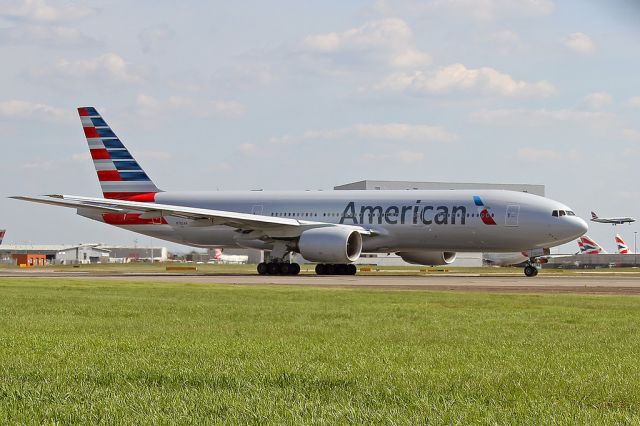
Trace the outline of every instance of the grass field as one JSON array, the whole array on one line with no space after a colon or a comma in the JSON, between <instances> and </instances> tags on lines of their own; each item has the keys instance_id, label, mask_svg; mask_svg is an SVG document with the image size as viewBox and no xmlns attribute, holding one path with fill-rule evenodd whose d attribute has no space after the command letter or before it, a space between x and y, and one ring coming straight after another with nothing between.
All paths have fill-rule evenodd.
<instances>
[{"instance_id":1,"label":"grass field","mask_svg":"<svg viewBox=\"0 0 640 426\"><path fill-rule=\"evenodd\" d=\"M86 423L261 423L382 423L603 424L640 423L640 299L636 297L547 295L516 295L274 287L241 287L206 285L66 281L62 279L0 279L0 424Z\"/></svg>"}]
</instances>

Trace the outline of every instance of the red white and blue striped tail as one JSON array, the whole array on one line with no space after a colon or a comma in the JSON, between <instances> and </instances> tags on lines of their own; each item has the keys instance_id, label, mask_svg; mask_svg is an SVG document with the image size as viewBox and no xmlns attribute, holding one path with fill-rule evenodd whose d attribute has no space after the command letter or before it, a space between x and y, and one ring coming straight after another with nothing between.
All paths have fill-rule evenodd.
<instances>
[{"instance_id":1,"label":"red white and blue striped tail","mask_svg":"<svg viewBox=\"0 0 640 426\"><path fill-rule=\"evenodd\" d=\"M97 111L94 107L79 107L78 111L103 193L105 198L144 201L153 201L155 194L160 191Z\"/></svg>"},{"instance_id":2,"label":"red white and blue striped tail","mask_svg":"<svg viewBox=\"0 0 640 426\"><path fill-rule=\"evenodd\" d=\"M619 234L616 234L615 239L619 254L630 254L630 251L627 245L624 241Z\"/></svg>"}]
</instances>

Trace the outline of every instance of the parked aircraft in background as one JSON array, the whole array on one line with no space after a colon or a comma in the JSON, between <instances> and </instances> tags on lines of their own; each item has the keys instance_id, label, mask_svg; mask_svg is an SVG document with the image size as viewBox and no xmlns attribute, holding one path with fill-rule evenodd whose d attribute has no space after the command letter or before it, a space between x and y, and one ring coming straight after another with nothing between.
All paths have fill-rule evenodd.
<instances>
[{"instance_id":1,"label":"parked aircraft in background","mask_svg":"<svg viewBox=\"0 0 640 426\"><path fill-rule=\"evenodd\" d=\"M584 234L580 239L583 245L584 254L607 254L607 251L592 239Z\"/></svg>"},{"instance_id":2,"label":"parked aircraft in background","mask_svg":"<svg viewBox=\"0 0 640 426\"><path fill-rule=\"evenodd\" d=\"M604 218L598 217L598 216L595 212L591 212L592 217L591 221L599 223L606 223L615 225L634 222L636 221L635 218L629 217L614 217Z\"/></svg>"},{"instance_id":3,"label":"parked aircraft in background","mask_svg":"<svg viewBox=\"0 0 640 426\"><path fill-rule=\"evenodd\" d=\"M4 238L6 230L2 229L1 231L0 229L0 243L1 245Z\"/></svg>"},{"instance_id":4,"label":"parked aircraft in background","mask_svg":"<svg viewBox=\"0 0 640 426\"><path fill-rule=\"evenodd\" d=\"M223 253L223 249L217 248L214 255L213 260L219 263L224 263L243 264L248 262L248 255L227 255Z\"/></svg>"},{"instance_id":5,"label":"parked aircraft in background","mask_svg":"<svg viewBox=\"0 0 640 426\"><path fill-rule=\"evenodd\" d=\"M285 261L290 253L299 253L309 261L318 263L317 274L356 274L354 263L362 253L396 253L408 262L426 265L448 264L454 261L457 251L519 252L556 246L573 240L586 232L588 225L563 203L527 193L498 190L330 191L169 192L161 191L148 176L121 141L93 107L83 107L78 110L103 193L103 198L62 195L13 197L23 200L72 208L81 216L157 238L197 247L240 247L271 251L271 262L258 264L259 274L298 274L301 266ZM535 257L526 264L525 275L534 276L537 272Z\"/></svg>"},{"instance_id":6,"label":"parked aircraft in background","mask_svg":"<svg viewBox=\"0 0 640 426\"><path fill-rule=\"evenodd\" d=\"M619 234L616 234L615 238L616 246L617 244L617 249L619 254L634 254L629 249L627 245Z\"/></svg>"}]
</instances>

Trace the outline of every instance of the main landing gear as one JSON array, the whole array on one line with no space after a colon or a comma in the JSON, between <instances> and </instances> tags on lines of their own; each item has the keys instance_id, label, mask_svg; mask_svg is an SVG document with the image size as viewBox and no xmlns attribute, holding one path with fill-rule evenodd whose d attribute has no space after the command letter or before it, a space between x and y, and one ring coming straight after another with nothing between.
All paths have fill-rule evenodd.
<instances>
[{"instance_id":1,"label":"main landing gear","mask_svg":"<svg viewBox=\"0 0 640 426\"><path fill-rule=\"evenodd\" d=\"M267 263L263 262L258 264L257 269L258 274L263 275L298 275L300 272L300 265L296 263L274 262Z\"/></svg>"},{"instance_id":2,"label":"main landing gear","mask_svg":"<svg viewBox=\"0 0 640 426\"><path fill-rule=\"evenodd\" d=\"M524 268L524 272L525 276L529 277L533 277L538 275L538 269L534 264L528 263Z\"/></svg>"},{"instance_id":3,"label":"main landing gear","mask_svg":"<svg viewBox=\"0 0 640 426\"><path fill-rule=\"evenodd\" d=\"M315 269L316 275L354 275L357 273L357 269L355 265L351 264L318 264Z\"/></svg>"}]
</instances>

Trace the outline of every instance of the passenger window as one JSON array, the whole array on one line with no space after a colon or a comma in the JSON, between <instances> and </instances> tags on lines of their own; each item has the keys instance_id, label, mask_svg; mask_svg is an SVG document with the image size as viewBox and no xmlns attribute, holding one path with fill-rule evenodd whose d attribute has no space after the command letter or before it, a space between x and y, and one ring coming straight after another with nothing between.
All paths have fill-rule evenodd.
<instances>
[{"instance_id":1,"label":"passenger window","mask_svg":"<svg viewBox=\"0 0 640 426\"><path fill-rule=\"evenodd\" d=\"M557 217L558 217L558 212L559 211L555 210L552 212L552 216Z\"/></svg>"}]
</instances>

